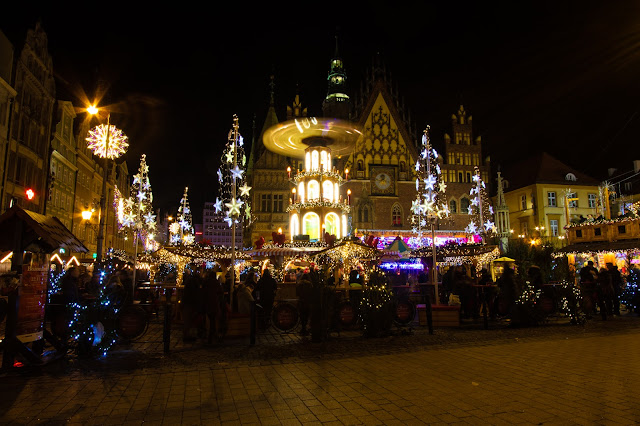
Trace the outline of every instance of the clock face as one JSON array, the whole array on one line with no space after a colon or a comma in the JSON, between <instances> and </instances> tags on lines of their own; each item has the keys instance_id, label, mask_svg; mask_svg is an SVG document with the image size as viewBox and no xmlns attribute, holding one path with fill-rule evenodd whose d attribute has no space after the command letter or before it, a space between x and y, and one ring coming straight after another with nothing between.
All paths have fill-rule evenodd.
<instances>
[{"instance_id":1,"label":"clock face","mask_svg":"<svg viewBox=\"0 0 640 426\"><path fill-rule=\"evenodd\" d=\"M381 172L376 175L375 180L375 184L378 188L382 190L386 190L390 186L391 182L391 180L390 176L386 173Z\"/></svg>"}]
</instances>

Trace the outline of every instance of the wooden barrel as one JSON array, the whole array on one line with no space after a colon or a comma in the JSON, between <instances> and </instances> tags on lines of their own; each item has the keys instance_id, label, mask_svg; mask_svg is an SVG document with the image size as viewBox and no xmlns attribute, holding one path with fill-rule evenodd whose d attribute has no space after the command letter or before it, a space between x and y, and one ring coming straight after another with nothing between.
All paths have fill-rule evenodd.
<instances>
[{"instance_id":1,"label":"wooden barrel","mask_svg":"<svg viewBox=\"0 0 640 426\"><path fill-rule=\"evenodd\" d=\"M273 309L271 318L273 327L282 332L288 332L294 329L297 325L299 321L299 313L297 309L293 304L287 303L281 303L276 305Z\"/></svg>"}]
</instances>

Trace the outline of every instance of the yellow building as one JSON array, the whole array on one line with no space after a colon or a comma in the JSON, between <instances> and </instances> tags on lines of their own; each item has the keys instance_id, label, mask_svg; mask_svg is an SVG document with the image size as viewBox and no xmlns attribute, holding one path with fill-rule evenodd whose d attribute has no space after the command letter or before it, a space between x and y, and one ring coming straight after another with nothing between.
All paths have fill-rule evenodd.
<instances>
[{"instance_id":1,"label":"yellow building","mask_svg":"<svg viewBox=\"0 0 640 426\"><path fill-rule=\"evenodd\" d=\"M552 241L566 238L565 225L581 217L597 217L602 213L599 197L599 188L600 182L568 166L545 152L504 168L503 176L505 180L504 197L509 210L509 218L513 234L524 238L539 237L549 237Z\"/></svg>"}]
</instances>

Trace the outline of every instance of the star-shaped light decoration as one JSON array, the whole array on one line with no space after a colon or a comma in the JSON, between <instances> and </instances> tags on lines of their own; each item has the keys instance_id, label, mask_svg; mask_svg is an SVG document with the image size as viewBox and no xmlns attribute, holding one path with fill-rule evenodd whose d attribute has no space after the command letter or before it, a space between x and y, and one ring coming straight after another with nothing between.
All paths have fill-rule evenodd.
<instances>
[{"instance_id":1,"label":"star-shaped light decoration","mask_svg":"<svg viewBox=\"0 0 640 426\"><path fill-rule=\"evenodd\" d=\"M149 190L151 185L150 186L150 182L148 178L147 178L145 183L143 184L143 188L146 192L147 191Z\"/></svg>"},{"instance_id":2,"label":"star-shaped light decoration","mask_svg":"<svg viewBox=\"0 0 640 426\"><path fill-rule=\"evenodd\" d=\"M222 211L222 200L220 200L217 196L216 198L216 202L214 203L214 207L217 213L223 212Z\"/></svg>"},{"instance_id":3,"label":"star-shaped light decoration","mask_svg":"<svg viewBox=\"0 0 640 426\"><path fill-rule=\"evenodd\" d=\"M221 170L222 169L218 169L217 173L218 179L221 183L223 180L223 176Z\"/></svg>"},{"instance_id":4,"label":"star-shaped light decoration","mask_svg":"<svg viewBox=\"0 0 640 426\"><path fill-rule=\"evenodd\" d=\"M423 150L421 154L422 158L425 159L427 158L428 153L426 149L423 149Z\"/></svg>"},{"instance_id":5,"label":"star-shaped light decoration","mask_svg":"<svg viewBox=\"0 0 640 426\"><path fill-rule=\"evenodd\" d=\"M137 198L138 198L140 202L146 199L147 199L147 197L145 193L141 191L139 193L138 191Z\"/></svg>"},{"instance_id":6,"label":"star-shaped light decoration","mask_svg":"<svg viewBox=\"0 0 640 426\"><path fill-rule=\"evenodd\" d=\"M238 188L241 191L240 196L249 196L249 193L252 187L249 187L245 181L244 185Z\"/></svg>"},{"instance_id":7,"label":"star-shaped light decoration","mask_svg":"<svg viewBox=\"0 0 640 426\"><path fill-rule=\"evenodd\" d=\"M227 224L229 228L231 228L233 223L233 219L231 217L227 216L223 219Z\"/></svg>"},{"instance_id":8,"label":"star-shaped light decoration","mask_svg":"<svg viewBox=\"0 0 640 426\"><path fill-rule=\"evenodd\" d=\"M476 197L471 200L471 205L475 206L479 206L479 198Z\"/></svg>"},{"instance_id":9,"label":"star-shaped light decoration","mask_svg":"<svg viewBox=\"0 0 640 426\"><path fill-rule=\"evenodd\" d=\"M427 189L434 190L434 186L437 181L435 177L433 175L429 175L425 180L425 185Z\"/></svg>"},{"instance_id":10,"label":"star-shaped light decoration","mask_svg":"<svg viewBox=\"0 0 640 426\"><path fill-rule=\"evenodd\" d=\"M135 184L140 182L140 176L141 178L140 174L137 174L133 176L133 185L135 185Z\"/></svg>"},{"instance_id":11,"label":"star-shaped light decoration","mask_svg":"<svg viewBox=\"0 0 640 426\"><path fill-rule=\"evenodd\" d=\"M439 182L439 191L441 192L445 192L445 191L447 187L444 181L440 181L442 182Z\"/></svg>"},{"instance_id":12,"label":"star-shaped light decoration","mask_svg":"<svg viewBox=\"0 0 640 426\"><path fill-rule=\"evenodd\" d=\"M180 242L180 236L176 234L175 234L171 236L171 242L175 244L176 244Z\"/></svg>"},{"instance_id":13,"label":"star-shaped light decoration","mask_svg":"<svg viewBox=\"0 0 640 426\"><path fill-rule=\"evenodd\" d=\"M480 177L476 174L474 174L472 178L472 179L474 182L478 182L480 179Z\"/></svg>"},{"instance_id":14,"label":"star-shaped light decoration","mask_svg":"<svg viewBox=\"0 0 640 426\"><path fill-rule=\"evenodd\" d=\"M477 226L476 225L472 220L467 227L466 230L467 233L471 234L475 234L477 230Z\"/></svg>"},{"instance_id":15,"label":"star-shaped light decoration","mask_svg":"<svg viewBox=\"0 0 640 426\"><path fill-rule=\"evenodd\" d=\"M412 203L411 211L415 214L420 214L420 201L418 200L413 200Z\"/></svg>"},{"instance_id":16,"label":"star-shaped light decoration","mask_svg":"<svg viewBox=\"0 0 640 426\"><path fill-rule=\"evenodd\" d=\"M418 171L420 170L420 163L418 160L416 163L415 170Z\"/></svg>"},{"instance_id":17,"label":"star-shaped light decoration","mask_svg":"<svg viewBox=\"0 0 640 426\"><path fill-rule=\"evenodd\" d=\"M242 173L245 171L241 169L236 165L233 169L230 170L234 179L238 179L241 180L242 178Z\"/></svg>"},{"instance_id":18,"label":"star-shaped light decoration","mask_svg":"<svg viewBox=\"0 0 640 426\"><path fill-rule=\"evenodd\" d=\"M180 224L176 222L173 222L169 227L169 229L172 234L176 234L179 232L180 228Z\"/></svg>"},{"instance_id":19,"label":"star-shaped light decoration","mask_svg":"<svg viewBox=\"0 0 640 426\"><path fill-rule=\"evenodd\" d=\"M195 236L191 234L186 234L188 235L183 236L183 241L188 245L193 244L195 240Z\"/></svg>"},{"instance_id":20,"label":"star-shaped light decoration","mask_svg":"<svg viewBox=\"0 0 640 426\"><path fill-rule=\"evenodd\" d=\"M145 220L147 224L153 223L156 216L157 215L153 215L152 212L148 212L144 217Z\"/></svg>"},{"instance_id":21,"label":"star-shaped light decoration","mask_svg":"<svg viewBox=\"0 0 640 426\"><path fill-rule=\"evenodd\" d=\"M420 190L419 189L419 179L416 179L416 191Z\"/></svg>"},{"instance_id":22,"label":"star-shaped light decoration","mask_svg":"<svg viewBox=\"0 0 640 426\"><path fill-rule=\"evenodd\" d=\"M231 203L225 203L225 206L229 208L228 212L229 216L239 215L240 213L240 208L244 203L241 199L233 200L232 198Z\"/></svg>"},{"instance_id":23,"label":"star-shaped light decoration","mask_svg":"<svg viewBox=\"0 0 640 426\"><path fill-rule=\"evenodd\" d=\"M238 145L242 147L243 145L243 140L244 140L243 136L239 135Z\"/></svg>"},{"instance_id":24,"label":"star-shaped light decoration","mask_svg":"<svg viewBox=\"0 0 640 426\"><path fill-rule=\"evenodd\" d=\"M468 207L468 213L469 215L473 214L473 208L470 204Z\"/></svg>"},{"instance_id":25,"label":"star-shaped light decoration","mask_svg":"<svg viewBox=\"0 0 640 426\"><path fill-rule=\"evenodd\" d=\"M489 220L487 220L487 222L483 225L485 226L485 230L488 231L493 230L495 227L494 223Z\"/></svg>"},{"instance_id":26,"label":"star-shaped light decoration","mask_svg":"<svg viewBox=\"0 0 640 426\"><path fill-rule=\"evenodd\" d=\"M233 155L233 151L231 150L225 154L226 160L228 163L232 163L234 160Z\"/></svg>"},{"instance_id":27,"label":"star-shaped light decoration","mask_svg":"<svg viewBox=\"0 0 640 426\"><path fill-rule=\"evenodd\" d=\"M134 205L134 202L132 198L130 197L125 200L127 210L128 209L132 209Z\"/></svg>"},{"instance_id":28,"label":"star-shaped light decoration","mask_svg":"<svg viewBox=\"0 0 640 426\"><path fill-rule=\"evenodd\" d=\"M492 207L490 204L489 209L490 214L492 214L493 216L494 212L493 205Z\"/></svg>"},{"instance_id":29,"label":"star-shaped light decoration","mask_svg":"<svg viewBox=\"0 0 640 426\"><path fill-rule=\"evenodd\" d=\"M247 220L250 220L251 218L251 208L248 204L245 208L245 216Z\"/></svg>"},{"instance_id":30,"label":"star-shaped light decoration","mask_svg":"<svg viewBox=\"0 0 640 426\"><path fill-rule=\"evenodd\" d=\"M126 214L123 219L123 225L127 227L128 227L132 226L135 222L135 218L134 218L133 214L129 213L130 214Z\"/></svg>"}]
</instances>

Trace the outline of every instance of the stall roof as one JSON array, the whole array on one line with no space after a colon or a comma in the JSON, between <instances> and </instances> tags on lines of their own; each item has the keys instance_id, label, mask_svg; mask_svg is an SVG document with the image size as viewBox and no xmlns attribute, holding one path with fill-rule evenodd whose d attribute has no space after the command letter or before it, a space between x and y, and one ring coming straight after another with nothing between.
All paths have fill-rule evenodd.
<instances>
[{"instance_id":1,"label":"stall roof","mask_svg":"<svg viewBox=\"0 0 640 426\"><path fill-rule=\"evenodd\" d=\"M594 242L576 243L568 245L555 251L554 255L558 256L576 253L606 252L608 251L613 252L635 250L640 250L640 239L631 239L627 240L623 240L611 242Z\"/></svg>"},{"instance_id":2,"label":"stall roof","mask_svg":"<svg viewBox=\"0 0 640 426\"><path fill-rule=\"evenodd\" d=\"M323 249L323 247L270 247L264 248L251 250L247 252L250 256L255 257L262 257L283 256L288 257L308 254L309 255L313 255Z\"/></svg>"},{"instance_id":3,"label":"stall roof","mask_svg":"<svg viewBox=\"0 0 640 426\"><path fill-rule=\"evenodd\" d=\"M23 222L22 241L23 251L50 253L59 248L64 248L76 252L88 252L87 248L56 217L47 216L24 209L18 206L14 206L0 216L0 250L14 250L14 231L19 223Z\"/></svg>"}]
</instances>

